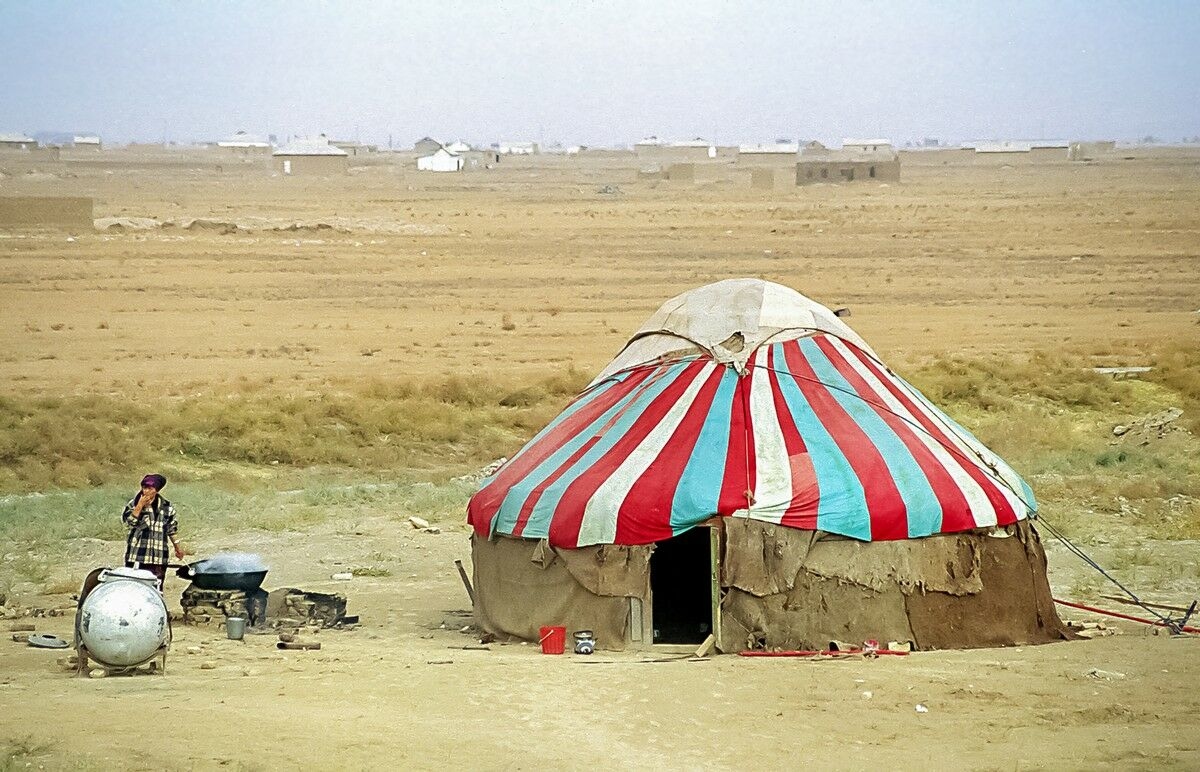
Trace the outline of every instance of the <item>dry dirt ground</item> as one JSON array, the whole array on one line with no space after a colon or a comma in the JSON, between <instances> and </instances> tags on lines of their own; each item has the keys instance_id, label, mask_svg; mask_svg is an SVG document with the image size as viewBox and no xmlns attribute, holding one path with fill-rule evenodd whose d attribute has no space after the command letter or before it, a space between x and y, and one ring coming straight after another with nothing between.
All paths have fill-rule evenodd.
<instances>
[{"instance_id":1,"label":"dry dirt ground","mask_svg":"<svg viewBox=\"0 0 1200 772\"><path fill-rule=\"evenodd\" d=\"M0 182L0 194L93 195L97 218L150 218L171 228L62 234L0 233L0 378L19 386L85 389L271 376L288 379L458 373L542 373L571 361L590 373L602 367L653 310L675 293L722 278L756 276L782 282L831 307L850 306L853 325L890 363L932 353L1051 347L1105 348L1133 356L1147 340L1200 336L1200 152L1180 155L1093 164L988 167L908 165L900 185L781 187L775 193L749 190L741 172L702 169L695 187L636 180L636 168L610 161L574 169L565 162L430 180L411 171L375 164L337 180L283 179L261 170L123 165L59 172L67 178L15 173ZM238 232L182 227L196 219L243 225ZM296 224L338 229L270 230Z\"/></svg>"},{"instance_id":2,"label":"dry dirt ground","mask_svg":"<svg viewBox=\"0 0 1200 772\"><path fill-rule=\"evenodd\" d=\"M489 651L462 650L476 640L458 631L470 608L452 560L470 558L465 528L451 526L438 535L417 532L392 518L358 522L353 533L333 523L305 532L254 538L273 566L265 585L345 592L364 624L357 630L320 632L321 651L277 651L274 636L249 636L241 643L179 624L165 677L146 675L92 679L72 677L55 663L59 654L0 641L0 737L42 747L34 766L147 769L316 767L336 769L457 767L486 769L607 768L683 769L860 768L1086 769L1099 767L1195 769L1200 763L1200 699L1195 682L1200 640L1151 635L1142 625L1129 625L1121 635L1074 643L838 661L757 660L724 655L703 661L657 661L671 654L645 653L545 656L530 645L492 643ZM80 572L120 552L121 544L88 540L74 544L63 568ZM393 574L334 583L331 573L366 563ZM42 619L39 629L70 637L70 620ZM211 549L246 547L243 535L204 545ZM174 609L185 583L171 575L167 594Z\"/></svg>"},{"instance_id":3,"label":"dry dirt ground","mask_svg":"<svg viewBox=\"0 0 1200 772\"><path fill-rule=\"evenodd\" d=\"M1091 164L995 167L909 162L901 184L750 191L743 171L701 168L694 188L640 179L631 160L547 161L444 180L373 162L338 180L281 179L251 165L216 164L198 155L125 157L28 169L1 161L0 194L94 195L97 218L132 218L122 228L64 233L0 232L0 383L40 393L215 388L238 377L294 380L309 387L331 378L493 373L525 378L571 364L594 372L666 297L710 280L756 275L785 283L830 306L850 306L853 326L889 361L900 364L938 353L1061 347L1108 354L1129 365L1152 340L1197 338L1200 331L1200 156L1179 150ZM468 604L451 561L469 556L465 528L447 522L441 535L413 533L399 518L357 522L352 532L335 518L302 533L235 535L192 545L202 553L253 545L272 562L267 585L344 590L365 624L355 631L322 633L320 652L276 652L267 636L236 643L180 625L166 675L74 680L54 664L56 655L0 641L0 757L16 767L195 768L584 768L862 768L1200 768L1197 639L1175 639L1132 624L1122 635L1070 644L843 661L717 659L659 662L645 654L545 657L520 644L462 651L471 640L456 629ZM69 583L90 567L120 558L120 544L82 540L67 546L53 577ZM334 585L330 573L369 559L392 574ZM1065 587L1073 578L1065 554L1051 554L1052 582ZM40 629L69 636L70 619L52 618ZM171 578L167 594L176 606L183 582ZM184 227L195 218L239 226L224 225Z\"/></svg>"}]
</instances>

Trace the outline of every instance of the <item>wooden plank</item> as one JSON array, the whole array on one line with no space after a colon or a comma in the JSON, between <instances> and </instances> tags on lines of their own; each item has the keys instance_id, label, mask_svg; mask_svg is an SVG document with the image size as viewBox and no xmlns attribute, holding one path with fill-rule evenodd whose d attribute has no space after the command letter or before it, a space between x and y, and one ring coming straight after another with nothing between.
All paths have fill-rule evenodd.
<instances>
[{"instance_id":1,"label":"wooden plank","mask_svg":"<svg viewBox=\"0 0 1200 772\"><path fill-rule=\"evenodd\" d=\"M1115 380L1120 380L1132 378L1145 373L1150 372L1153 368L1150 366L1128 366L1126 367L1095 367L1091 368L1094 373L1102 375L1109 375Z\"/></svg>"},{"instance_id":2,"label":"wooden plank","mask_svg":"<svg viewBox=\"0 0 1200 772\"><path fill-rule=\"evenodd\" d=\"M718 528L710 526L710 573L712 632L711 639L715 642L721 640L721 616L720 557L720 533Z\"/></svg>"}]
</instances>

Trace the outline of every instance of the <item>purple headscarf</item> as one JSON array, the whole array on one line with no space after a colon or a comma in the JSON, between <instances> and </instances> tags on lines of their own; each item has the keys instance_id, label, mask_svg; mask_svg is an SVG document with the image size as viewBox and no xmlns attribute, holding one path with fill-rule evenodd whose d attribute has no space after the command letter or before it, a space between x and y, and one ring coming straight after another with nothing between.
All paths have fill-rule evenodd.
<instances>
[{"instance_id":1,"label":"purple headscarf","mask_svg":"<svg viewBox=\"0 0 1200 772\"><path fill-rule=\"evenodd\" d=\"M141 486L146 486L148 485L154 487L157 491L161 491L165 486L167 482L166 478L162 475L158 474L151 474L144 477L141 482Z\"/></svg>"}]
</instances>

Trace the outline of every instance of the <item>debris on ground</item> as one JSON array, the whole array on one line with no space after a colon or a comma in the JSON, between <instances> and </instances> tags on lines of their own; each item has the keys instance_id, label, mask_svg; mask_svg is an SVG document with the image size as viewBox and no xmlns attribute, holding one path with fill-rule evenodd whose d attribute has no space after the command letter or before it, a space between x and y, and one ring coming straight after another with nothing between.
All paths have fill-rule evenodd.
<instances>
[{"instance_id":1,"label":"debris on ground","mask_svg":"<svg viewBox=\"0 0 1200 772\"><path fill-rule=\"evenodd\" d=\"M426 519L416 516L410 516L408 519L412 527L425 533L438 534L442 533L440 527L432 525Z\"/></svg>"},{"instance_id":2,"label":"debris on ground","mask_svg":"<svg viewBox=\"0 0 1200 772\"><path fill-rule=\"evenodd\" d=\"M1171 434L1182 432L1186 433L1187 429L1177 423L1185 411L1174 406L1165 410L1142 417L1127 424L1119 424L1113 427L1112 433L1115 438L1112 444L1122 443L1143 446L1162 439Z\"/></svg>"},{"instance_id":3,"label":"debris on ground","mask_svg":"<svg viewBox=\"0 0 1200 772\"><path fill-rule=\"evenodd\" d=\"M1087 670L1084 676L1099 680L1116 680L1125 679L1126 674L1114 671L1107 671L1095 668Z\"/></svg>"},{"instance_id":4,"label":"debris on ground","mask_svg":"<svg viewBox=\"0 0 1200 772\"><path fill-rule=\"evenodd\" d=\"M1116 635L1120 633L1120 630L1107 625L1103 622L1099 621L1085 621L1067 620L1065 625L1080 637L1088 639Z\"/></svg>"},{"instance_id":5,"label":"debris on ground","mask_svg":"<svg viewBox=\"0 0 1200 772\"><path fill-rule=\"evenodd\" d=\"M493 475L508 461L508 457L502 457L473 472L457 477L453 478L453 482L476 483Z\"/></svg>"}]
</instances>

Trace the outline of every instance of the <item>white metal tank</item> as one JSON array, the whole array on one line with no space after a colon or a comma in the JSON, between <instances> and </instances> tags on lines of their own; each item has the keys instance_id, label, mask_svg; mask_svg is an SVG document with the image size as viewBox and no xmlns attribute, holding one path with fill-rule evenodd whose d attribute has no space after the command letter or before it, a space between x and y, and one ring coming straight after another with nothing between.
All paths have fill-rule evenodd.
<instances>
[{"instance_id":1,"label":"white metal tank","mask_svg":"<svg viewBox=\"0 0 1200 772\"><path fill-rule=\"evenodd\" d=\"M153 574L141 569L118 568L105 571L98 577L99 584L87 595L81 607L77 627L77 635L92 659L111 667L130 667L139 665L153 657L166 642L169 636L168 611Z\"/></svg>"}]
</instances>

